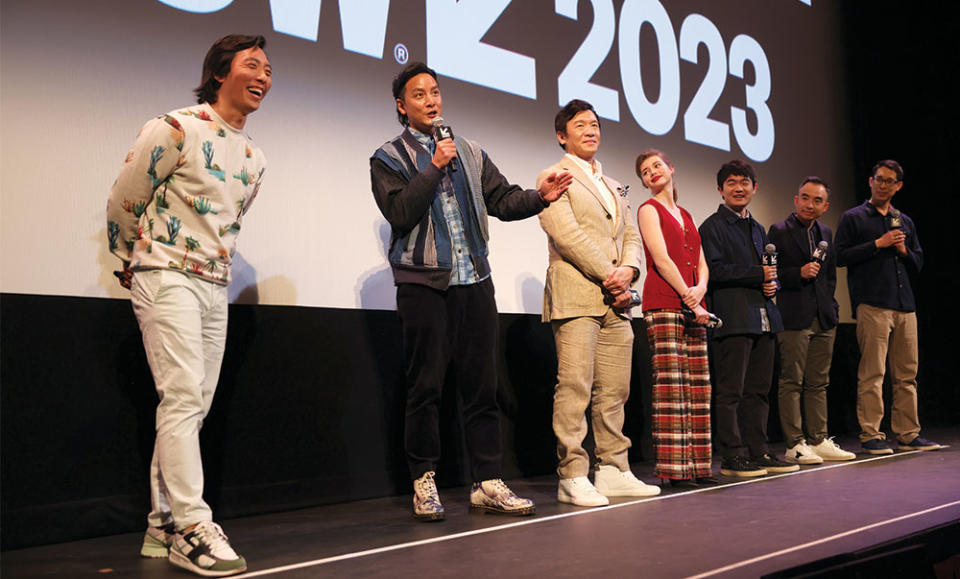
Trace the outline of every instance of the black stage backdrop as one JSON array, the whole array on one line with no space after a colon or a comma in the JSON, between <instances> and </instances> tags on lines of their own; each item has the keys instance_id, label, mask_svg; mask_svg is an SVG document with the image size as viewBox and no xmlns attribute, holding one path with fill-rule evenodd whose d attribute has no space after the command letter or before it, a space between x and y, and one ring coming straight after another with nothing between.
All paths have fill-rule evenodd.
<instances>
[{"instance_id":1,"label":"black stage backdrop","mask_svg":"<svg viewBox=\"0 0 960 579\"><path fill-rule=\"evenodd\" d=\"M394 311L236 305L231 306L228 345L217 399L202 432L207 496L219 518L410 492L400 446L403 402L398 323ZM141 529L148 509L147 474L152 446L155 396L135 320L126 300L3 294L1 303L2 409L2 549L7 549ZM858 201L866 198L869 169L878 158L895 158L905 166L905 185L894 201L917 222L928 264L918 281L921 342L920 413L924 426L960 424L960 398L954 381L953 296L958 281L951 207L946 204L957 171L956 100L951 79L960 64L951 34L959 30L956 9L942 3L844 2L847 63ZM556 360L550 330L531 314L502 314L499 347L505 478L550 473L555 464L550 418ZM855 433L855 385L857 350L853 325L843 325L838 335L830 395L831 434ZM651 459L649 431L649 356L642 321L635 321L634 377L626 430L633 440L632 461ZM445 458L438 477L444 487L468 482L453 394L444 398ZM771 409L771 439L780 439L775 404Z\"/></svg>"}]
</instances>

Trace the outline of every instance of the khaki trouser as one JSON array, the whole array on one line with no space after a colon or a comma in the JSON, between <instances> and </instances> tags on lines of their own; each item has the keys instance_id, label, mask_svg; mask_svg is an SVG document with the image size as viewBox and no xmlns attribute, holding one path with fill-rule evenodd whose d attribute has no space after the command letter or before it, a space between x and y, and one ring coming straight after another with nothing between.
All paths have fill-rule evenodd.
<instances>
[{"instance_id":1,"label":"khaki trouser","mask_svg":"<svg viewBox=\"0 0 960 579\"><path fill-rule=\"evenodd\" d=\"M802 441L815 445L827 438L827 393L836 331L835 327L825 331L821 330L818 319L814 317L812 324L808 329L785 331L778 335L781 358L778 401L781 424L788 448Z\"/></svg>"},{"instance_id":2,"label":"khaki trouser","mask_svg":"<svg viewBox=\"0 0 960 579\"><path fill-rule=\"evenodd\" d=\"M602 465L616 466L621 472L629 469L628 452L631 442L622 432L624 420L624 405L628 397L632 356L633 333L630 322L609 309L604 317L581 317L553 321L552 325L556 344L558 360L558 382L555 388L553 426L558 442L558 474L561 479L588 476L590 465L589 457L581 445L588 431L585 412L590 405L597 462Z\"/></svg>"},{"instance_id":3,"label":"khaki trouser","mask_svg":"<svg viewBox=\"0 0 960 579\"><path fill-rule=\"evenodd\" d=\"M861 356L858 372L858 390L857 413L861 428L860 439L862 443L872 439L885 439L885 434L879 430L884 412L882 388L888 356L892 382L891 429L900 442L909 443L920 433L918 414L916 379L918 367L918 338L916 314L860 304L857 308L857 335Z\"/></svg>"}]
</instances>

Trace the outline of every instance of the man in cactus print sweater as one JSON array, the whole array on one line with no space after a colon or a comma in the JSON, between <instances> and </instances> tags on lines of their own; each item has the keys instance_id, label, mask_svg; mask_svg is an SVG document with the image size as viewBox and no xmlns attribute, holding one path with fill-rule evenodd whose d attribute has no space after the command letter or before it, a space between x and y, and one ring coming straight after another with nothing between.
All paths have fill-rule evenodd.
<instances>
[{"instance_id":1,"label":"man in cactus print sweater","mask_svg":"<svg viewBox=\"0 0 960 579\"><path fill-rule=\"evenodd\" d=\"M246 561L235 552L203 499L203 474L198 433L210 408L218 380L226 338L231 260L243 217L258 192L265 169L265 156L242 131L248 115L257 110L271 86L271 67L263 48L266 40L261 36L229 35L215 42L205 58L201 85L195 91L199 105L172 111L146 122L122 167L107 201L107 228L110 251L122 260L123 270L117 273L121 284L131 290L131 298L160 401L156 416L156 439L150 474L152 508L141 552L145 557L169 557L170 562L204 576L224 576L246 571Z\"/></svg>"}]
</instances>

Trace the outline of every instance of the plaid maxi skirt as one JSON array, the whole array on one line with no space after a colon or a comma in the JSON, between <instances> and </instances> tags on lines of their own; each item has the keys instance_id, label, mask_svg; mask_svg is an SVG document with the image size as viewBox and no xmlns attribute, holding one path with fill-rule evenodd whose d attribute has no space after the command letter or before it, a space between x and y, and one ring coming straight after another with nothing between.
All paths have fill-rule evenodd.
<instances>
[{"instance_id":1,"label":"plaid maxi skirt","mask_svg":"<svg viewBox=\"0 0 960 579\"><path fill-rule=\"evenodd\" d=\"M652 430L656 461L655 476L667 479L691 479L711 476L712 451L710 413L711 388L707 348L706 329L685 318L678 310L653 310L643 313L652 354L653 382L653 407Z\"/></svg>"}]
</instances>

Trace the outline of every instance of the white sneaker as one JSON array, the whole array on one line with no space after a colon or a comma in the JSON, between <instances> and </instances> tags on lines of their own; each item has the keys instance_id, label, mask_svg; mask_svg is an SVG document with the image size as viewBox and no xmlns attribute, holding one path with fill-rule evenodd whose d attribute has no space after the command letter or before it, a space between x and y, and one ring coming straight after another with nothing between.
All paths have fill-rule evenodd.
<instances>
[{"instance_id":1,"label":"white sneaker","mask_svg":"<svg viewBox=\"0 0 960 579\"><path fill-rule=\"evenodd\" d=\"M661 489L657 486L648 485L637 479L630 470L621 471L614 466L602 465L595 471L595 490L606 497L647 497L659 495Z\"/></svg>"},{"instance_id":2,"label":"white sneaker","mask_svg":"<svg viewBox=\"0 0 960 579\"><path fill-rule=\"evenodd\" d=\"M852 452L846 451L841 448L834 442L833 437L824 438L822 442L810 448L814 453L824 460L831 461L844 461L856 459L856 454Z\"/></svg>"},{"instance_id":3,"label":"white sneaker","mask_svg":"<svg viewBox=\"0 0 960 579\"><path fill-rule=\"evenodd\" d=\"M586 476L566 479L562 479L559 481L557 498L558 502L571 504L579 506L603 506L609 504L609 499L603 495L601 495Z\"/></svg>"},{"instance_id":4,"label":"white sneaker","mask_svg":"<svg viewBox=\"0 0 960 579\"><path fill-rule=\"evenodd\" d=\"M192 526L177 532L169 549L169 561L173 564L203 576L214 577L231 575L240 573L247 570L246 560L233 550L226 536L219 525L210 521L203 521Z\"/></svg>"},{"instance_id":5,"label":"white sneaker","mask_svg":"<svg viewBox=\"0 0 960 579\"><path fill-rule=\"evenodd\" d=\"M785 458L786 462L798 464L821 464L824 459L815 452L812 448L808 446L804 440L802 440L794 446L787 449L785 453Z\"/></svg>"}]
</instances>

